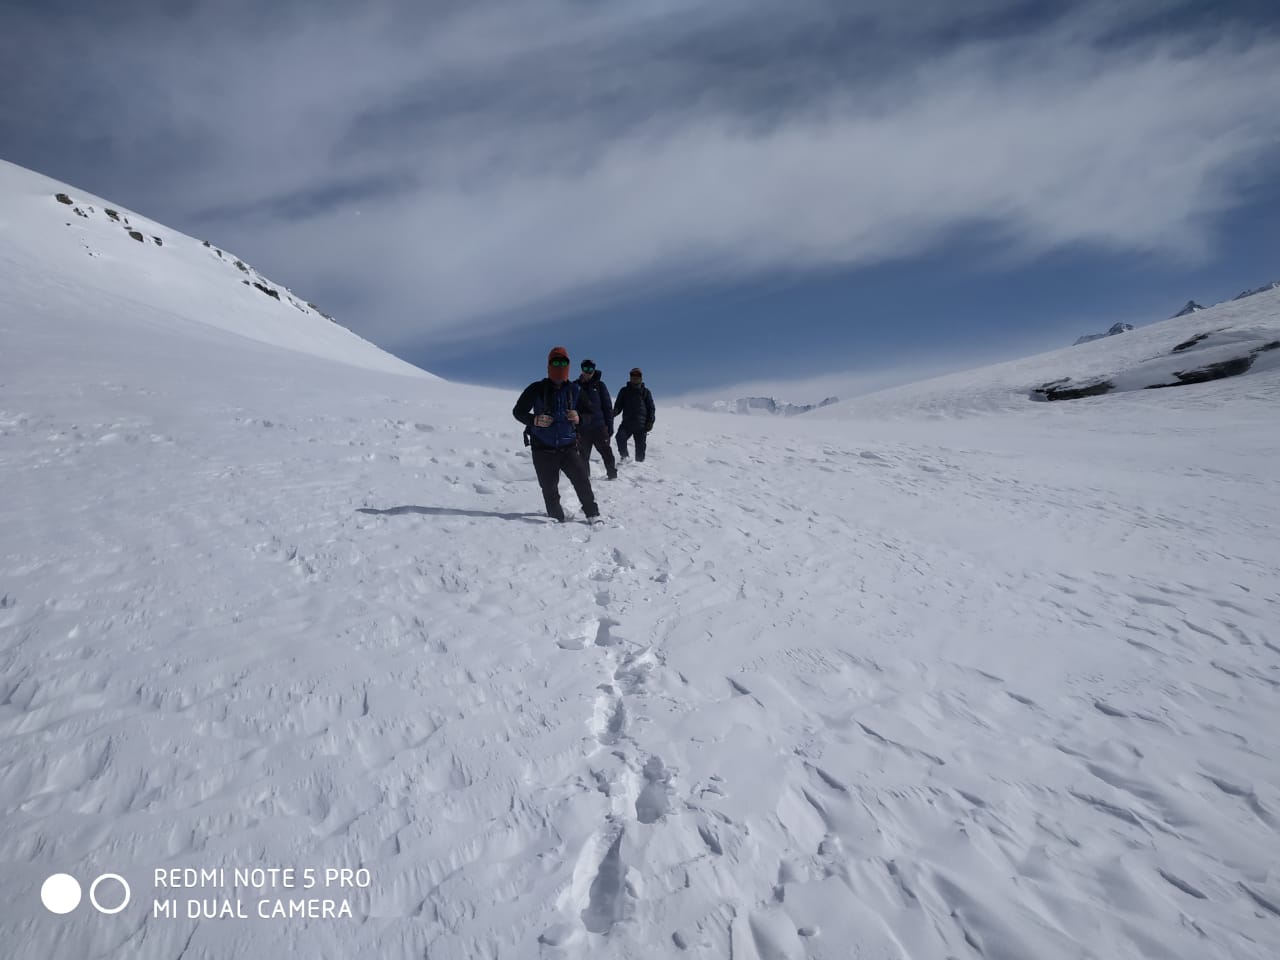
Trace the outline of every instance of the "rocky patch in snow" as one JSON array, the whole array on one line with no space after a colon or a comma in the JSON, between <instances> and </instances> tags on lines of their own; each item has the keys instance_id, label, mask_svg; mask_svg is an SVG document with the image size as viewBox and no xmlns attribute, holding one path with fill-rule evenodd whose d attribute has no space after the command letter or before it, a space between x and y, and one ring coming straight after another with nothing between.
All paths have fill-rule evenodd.
<instances>
[{"instance_id":1,"label":"rocky patch in snow","mask_svg":"<svg viewBox=\"0 0 1280 960\"><path fill-rule=\"evenodd\" d=\"M1129 369L1108 377L1095 377L1079 381L1067 376L1047 382L1031 391L1031 399L1039 401L1071 400L1141 389L1156 389L1202 383L1244 374L1259 368L1271 369L1280 365L1280 340L1272 339L1274 331L1255 328L1235 328L1201 332L1174 346L1169 354L1140 362ZM1268 360L1259 364L1264 355Z\"/></svg>"},{"instance_id":2,"label":"rocky patch in snow","mask_svg":"<svg viewBox=\"0 0 1280 960\"><path fill-rule=\"evenodd\" d=\"M251 279L241 279L240 283L254 288L276 301L288 303L303 313L313 312L333 322L334 318L320 310L312 304L298 300L288 290L273 284L254 269L237 258L231 258L229 262L238 270ZM107 220L119 226L131 238L139 243L147 244L148 236L131 224L128 216L113 208L105 207L101 211ZM90 204L79 204L66 192L56 192L53 198L59 203L71 207L75 214L85 220L92 220L98 216L98 210ZM227 257L222 250L212 246L207 240L201 243L222 261L227 262ZM149 239L157 247L164 247L164 240L161 236L152 234ZM86 245L90 256L97 256L99 252ZM65 226L73 226L70 221Z\"/></svg>"}]
</instances>

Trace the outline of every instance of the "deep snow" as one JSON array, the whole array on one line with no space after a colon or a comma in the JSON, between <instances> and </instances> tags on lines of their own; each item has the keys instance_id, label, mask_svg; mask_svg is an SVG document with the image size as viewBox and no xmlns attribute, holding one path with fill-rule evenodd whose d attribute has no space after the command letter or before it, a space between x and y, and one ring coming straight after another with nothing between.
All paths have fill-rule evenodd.
<instances>
[{"instance_id":1,"label":"deep snow","mask_svg":"<svg viewBox=\"0 0 1280 960\"><path fill-rule=\"evenodd\" d=\"M660 406L649 460L596 487L608 525L547 524L511 405L517 393L460 386L412 370L326 320L244 286L197 242L149 223L165 245L139 245L106 219L68 217L51 195L65 187L7 165L0 168L0 729L0 934L9 956L27 958L431 957L970 958L1268 958L1280 954L1280 493L1276 478L1280 376L1273 367L1209 384L1037 405L1028 390L1053 376L1114 375L1206 329L1280 330L1280 290L1039 358L865 396L800 418L731 418ZM157 888L155 870L367 868L367 888ZM125 876L134 898L120 914L45 912L39 887L56 873ZM256 919L257 901L309 897L345 901L352 918ZM250 918L186 919L186 900L240 901ZM179 917L154 915L165 899L178 900Z\"/></svg>"}]
</instances>

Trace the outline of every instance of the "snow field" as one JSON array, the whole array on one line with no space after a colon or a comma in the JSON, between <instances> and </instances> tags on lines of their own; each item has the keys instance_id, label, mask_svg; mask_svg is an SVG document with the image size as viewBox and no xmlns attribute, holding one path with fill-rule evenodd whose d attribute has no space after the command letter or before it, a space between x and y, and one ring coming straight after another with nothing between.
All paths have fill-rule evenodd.
<instances>
[{"instance_id":1,"label":"snow field","mask_svg":"<svg viewBox=\"0 0 1280 960\"><path fill-rule=\"evenodd\" d=\"M663 408L648 459L595 486L607 523L548 525L511 405L522 383L503 393L337 362L325 351L246 339L189 303L191 317L9 246L0 251L0 659L0 935L14 958L295 956L631 958L1268 958L1280 953L1280 724L1280 569L1275 370L1192 387L1035 405L1017 392L1058 359L980 372L776 422ZM369 869L370 887L350 890L351 920L199 920L153 916L154 869L256 866ZM89 878L109 870L129 878L136 902L115 917L43 912L37 891L51 872ZM219 888L183 897L250 896Z\"/></svg>"},{"instance_id":2,"label":"snow field","mask_svg":"<svg viewBox=\"0 0 1280 960\"><path fill-rule=\"evenodd\" d=\"M333 395L331 374L312 387L227 403L222 383L192 409L177 405L186 377L145 387L161 397L135 418L5 412L12 502L48 508L8 515L4 727L11 750L3 783L11 817L2 852L8 862L132 868L298 863L369 867L375 882L354 907L364 922L172 923L139 917L112 941L95 919L16 922L19 943L63 953L267 952L284 943L409 955L710 956L876 956L1181 956L1266 956L1276 899L1275 638L1274 512L1252 443L1182 423L1176 445L1060 429L1047 445L1037 424L1001 423L999 446L977 428L957 446L953 431L925 422L905 439L851 442L844 424L737 436L718 418L672 412L648 463L624 465L620 484L597 483L610 526L545 525L530 464L498 400L489 422L464 420L443 398L379 395L360 382ZM1184 445L1202 446L1215 466L1149 471ZM93 407L140 391L97 386Z\"/></svg>"}]
</instances>

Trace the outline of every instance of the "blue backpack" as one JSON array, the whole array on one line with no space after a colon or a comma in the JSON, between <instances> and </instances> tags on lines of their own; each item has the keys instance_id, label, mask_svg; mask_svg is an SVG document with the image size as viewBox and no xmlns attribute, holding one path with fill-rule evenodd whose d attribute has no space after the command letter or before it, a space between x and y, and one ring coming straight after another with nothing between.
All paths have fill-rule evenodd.
<instances>
[{"instance_id":1,"label":"blue backpack","mask_svg":"<svg viewBox=\"0 0 1280 960\"><path fill-rule=\"evenodd\" d=\"M576 408L579 400L581 385L574 381L568 382L564 388L555 390L548 381L543 384L542 393L534 405L535 416L545 414L553 416L553 423L547 427L525 427L525 444L530 446L530 437L536 438L543 447L561 448L578 444L577 427L567 419L568 410Z\"/></svg>"}]
</instances>

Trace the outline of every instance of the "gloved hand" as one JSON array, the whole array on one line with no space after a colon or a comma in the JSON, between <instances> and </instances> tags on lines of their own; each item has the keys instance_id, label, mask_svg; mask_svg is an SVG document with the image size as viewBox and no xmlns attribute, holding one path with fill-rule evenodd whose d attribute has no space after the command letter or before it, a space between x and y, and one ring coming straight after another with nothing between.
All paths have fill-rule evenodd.
<instances>
[{"instance_id":1,"label":"gloved hand","mask_svg":"<svg viewBox=\"0 0 1280 960\"><path fill-rule=\"evenodd\" d=\"M579 423L579 415L577 411L573 409L567 410L567 418L569 422L575 425Z\"/></svg>"},{"instance_id":2,"label":"gloved hand","mask_svg":"<svg viewBox=\"0 0 1280 960\"><path fill-rule=\"evenodd\" d=\"M650 432L653 428L654 425L652 421L645 424L644 431L646 433Z\"/></svg>"}]
</instances>

